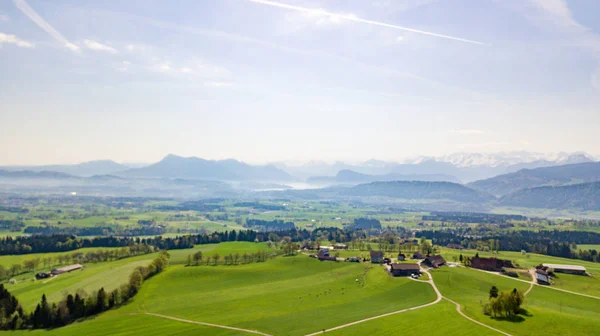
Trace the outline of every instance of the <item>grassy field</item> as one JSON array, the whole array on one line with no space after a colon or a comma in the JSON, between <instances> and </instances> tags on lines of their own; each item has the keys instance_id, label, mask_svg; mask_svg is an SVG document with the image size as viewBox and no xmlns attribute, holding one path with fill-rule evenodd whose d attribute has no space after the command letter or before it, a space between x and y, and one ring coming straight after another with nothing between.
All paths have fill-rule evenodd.
<instances>
[{"instance_id":1,"label":"grassy field","mask_svg":"<svg viewBox=\"0 0 600 336\"><path fill-rule=\"evenodd\" d=\"M131 304L124 308L124 312L144 310L194 320L229 325L281 335L300 335L360 319L433 301L436 296L429 285L404 279L389 277L382 267L365 264L322 262L301 255L294 257L281 257L264 263L239 266L197 267L172 266L164 273L149 281Z\"/></svg>"},{"instance_id":2,"label":"grassy field","mask_svg":"<svg viewBox=\"0 0 600 336\"><path fill-rule=\"evenodd\" d=\"M508 278L461 267L459 268L443 268L433 272L433 278L443 295L461 304L463 311L469 316L491 326L508 332L515 335L537 335L543 329L557 335L592 335L597 332L600 319L600 300L591 299L546 288L535 286L526 299L523 307L529 313L518 321L509 321L492 318L483 314L483 305L487 302L490 288L493 284L502 291L509 290L516 288L524 293L530 285Z\"/></svg>"},{"instance_id":3,"label":"grassy field","mask_svg":"<svg viewBox=\"0 0 600 336\"><path fill-rule=\"evenodd\" d=\"M486 328L475 324L459 315L454 305L446 301L442 301L435 305L421 309L407 312L378 319L333 331L327 333L327 335L336 335L340 336L351 335L407 335L422 334L416 330L424 327L423 334L431 335L450 336L494 336L499 334ZM432 326L432 320L443 316L443 323L436 323Z\"/></svg>"},{"instance_id":4,"label":"grassy field","mask_svg":"<svg viewBox=\"0 0 600 336\"><path fill-rule=\"evenodd\" d=\"M600 245L596 244L597 245L593 245L579 244L581 245L577 245L577 250L593 250L600 251Z\"/></svg>"},{"instance_id":5,"label":"grassy field","mask_svg":"<svg viewBox=\"0 0 600 336\"><path fill-rule=\"evenodd\" d=\"M130 275L135 268L139 266L145 266L150 263L156 254L148 254L109 262L86 264L83 270L75 271L52 278L35 281L32 275L28 280L20 281L16 284L5 284L6 288L14 295L16 296L26 311L32 311L41 298L42 294L45 294L50 302L56 302L62 299L67 292L73 294L79 289L89 292L104 287L108 292L127 282Z\"/></svg>"}]
</instances>

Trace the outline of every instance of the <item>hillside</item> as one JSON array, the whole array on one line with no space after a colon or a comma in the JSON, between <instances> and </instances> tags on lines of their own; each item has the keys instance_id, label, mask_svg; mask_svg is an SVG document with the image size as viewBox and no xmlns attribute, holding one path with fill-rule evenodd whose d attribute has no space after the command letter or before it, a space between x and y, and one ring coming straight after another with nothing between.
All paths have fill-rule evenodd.
<instances>
[{"instance_id":1,"label":"hillside","mask_svg":"<svg viewBox=\"0 0 600 336\"><path fill-rule=\"evenodd\" d=\"M182 157L170 154L160 161L146 167L130 169L119 174L120 176L135 177L174 178L197 179L221 180L242 181L248 180L263 181L286 181L293 180L291 176L283 171L271 165L258 166L254 166L235 160L223 160L219 161L207 160L195 157Z\"/></svg>"},{"instance_id":2,"label":"hillside","mask_svg":"<svg viewBox=\"0 0 600 336\"><path fill-rule=\"evenodd\" d=\"M587 182L600 181L600 162L592 162L590 163L583 163L532 169L523 169L517 172L503 175L484 180L477 181L467 185L471 188L499 196L509 194L521 189L533 188L544 186L556 186Z\"/></svg>"},{"instance_id":3,"label":"hillside","mask_svg":"<svg viewBox=\"0 0 600 336\"><path fill-rule=\"evenodd\" d=\"M407 174L409 175L391 173L382 175L373 175L360 173L352 170L340 170L336 176L330 176L312 177L307 180L308 183L321 184L356 184L380 181L441 181L459 183L461 182L456 177L442 174Z\"/></svg>"},{"instance_id":4,"label":"hillside","mask_svg":"<svg viewBox=\"0 0 600 336\"><path fill-rule=\"evenodd\" d=\"M600 182L588 183L554 187L550 186L533 188L520 190L506 196L502 197L500 201L502 205L527 207L536 208L563 209L600 210Z\"/></svg>"},{"instance_id":5,"label":"hillside","mask_svg":"<svg viewBox=\"0 0 600 336\"><path fill-rule=\"evenodd\" d=\"M493 200L493 196L480 192L474 190L459 184L447 182L398 181L391 182L375 182L367 184L362 184L342 191L342 195L367 197L374 196L407 199L445 199L459 202L476 203L482 203Z\"/></svg>"}]
</instances>

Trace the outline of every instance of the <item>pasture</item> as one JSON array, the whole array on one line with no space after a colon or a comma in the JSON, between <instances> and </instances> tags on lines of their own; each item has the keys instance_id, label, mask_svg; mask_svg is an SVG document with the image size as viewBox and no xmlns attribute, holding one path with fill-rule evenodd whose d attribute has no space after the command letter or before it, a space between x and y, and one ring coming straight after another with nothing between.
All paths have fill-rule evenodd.
<instances>
[{"instance_id":1,"label":"pasture","mask_svg":"<svg viewBox=\"0 0 600 336\"><path fill-rule=\"evenodd\" d=\"M600 321L600 300L593 299L562 292L538 286L534 286L532 290L526 298L523 307L528 313L513 321L497 319L484 315L482 306L488 301L489 289L494 285L502 291L510 290L516 288L523 293L529 288L529 284L507 277L489 274L471 269L461 268L443 268L432 272L433 277L436 284L443 295L461 304L464 313L477 320L491 326L508 332L515 335L537 335L539 330L547 330L550 334L563 335L592 335L597 331L598 321ZM573 328L574 324L578 328Z\"/></svg>"},{"instance_id":2,"label":"pasture","mask_svg":"<svg viewBox=\"0 0 600 336\"><path fill-rule=\"evenodd\" d=\"M234 326L279 335L301 335L384 313L424 304L435 300L433 289L427 284L388 276L383 267L366 264L323 262L302 255L294 257L281 257L263 263L234 266L171 266L166 271L147 282L132 303L123 308L123 313L145 311L198 321Z\"/></svg>"}]
</instances>

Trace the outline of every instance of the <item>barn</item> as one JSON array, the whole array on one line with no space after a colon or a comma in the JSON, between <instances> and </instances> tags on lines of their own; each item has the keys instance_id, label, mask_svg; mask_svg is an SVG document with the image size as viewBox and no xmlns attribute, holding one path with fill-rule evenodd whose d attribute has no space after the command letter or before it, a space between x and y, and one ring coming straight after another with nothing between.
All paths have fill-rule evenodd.
<instances>
[{"instance_id":1,"label":"barn","mask_svg":"<svg viewBox=\"0 0 600 336\"><path fill-rule=\"evenodd\" d=\"M548 264L543 264L542 266L552 270L553 272L558 273L574 274L579 275L587 275L587 271L585 267L581 266L574 265L570 265Z\"/></svg>"},{"instance_id":2,"label":"barn","mask_svg":"<svg viewBox=\"0 0 600 336\"><path fill-rule=\"evenodd\" d=\"M390 268L390 273L394 276L410 276L414 274L416 275L420 274L420 269L419 265L415 264L392 264Z\"/></svg>"},{"instance_id":3,"label":"barn","mask_svg":"<svg viewBox=\"0 0 600 336\"><path fill-rule=\"evenodd\" d=\"M426 257L423 261L423 264L433 268L437 268L446 264L446 262L442 256L441 255L437 255L435 256L430 256Z\"/></svg>"},{"instance_id":4,"label":"barn","mask_svg":"<svg viewBox=\"0 0 600 336\"><path fill-rule=\"evenodd\" d=\"M74 264L72 265L71 265L56 269L53 269L51 272L52 275L57 275L70 272L76 270L82 269L83 267L82 265L78 264Z\"/></svg>"}]
</instances>

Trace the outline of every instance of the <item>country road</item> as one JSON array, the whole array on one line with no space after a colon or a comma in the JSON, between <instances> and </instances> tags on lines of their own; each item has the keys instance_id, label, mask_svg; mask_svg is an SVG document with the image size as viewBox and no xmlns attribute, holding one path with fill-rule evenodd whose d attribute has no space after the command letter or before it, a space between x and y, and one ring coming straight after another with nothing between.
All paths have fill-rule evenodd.
<instances>
[{"instance_id":1,"label":"country road","mask_svg":"<svg viewBox=\"0 0 600 336\"><path fill-rule=\"evenodd\" d=\"M459 314L472 322L504 335L508 336L512 336L512 335L501 330L492 327L476 320L468 316L462 312L460 308L461 308L460 304L456 302L445 297L444 298L444 299L456 305L456 309Z\"/></svg>"}]
</instances>

